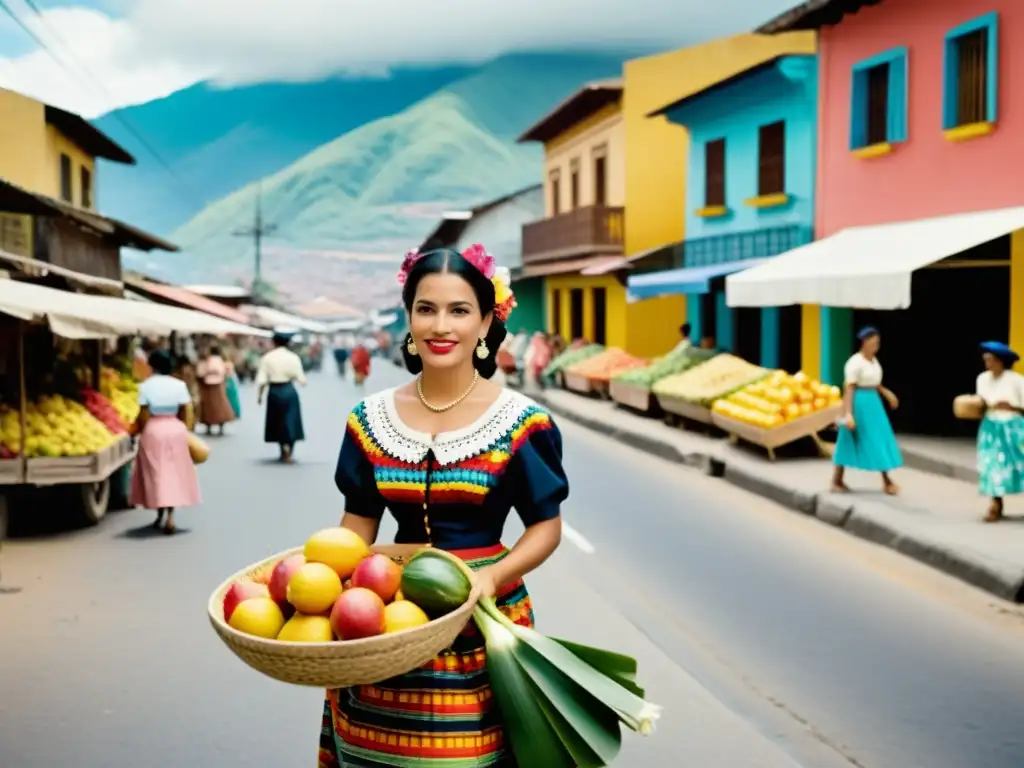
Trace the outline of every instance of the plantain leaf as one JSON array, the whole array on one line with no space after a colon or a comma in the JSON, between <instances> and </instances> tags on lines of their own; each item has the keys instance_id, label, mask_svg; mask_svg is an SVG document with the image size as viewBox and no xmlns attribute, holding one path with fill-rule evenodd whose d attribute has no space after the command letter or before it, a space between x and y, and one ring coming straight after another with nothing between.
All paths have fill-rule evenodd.
<instances>
[{"instance_id":1,"label":"plantain leaf","mask_svg":"<svg viewBox=\"0 0 1024 768\"><path fill-rule=\"evenodd\" d=\"M515 652L516 659L529 676L536 690L536 697L547 718L575 761L577 768L601 768L611 764L621 749L621 732L617 714L580 687L528 645L520 643Z\"/></svg>"},{"instance_id":2,"label":"plantain leaf","mask_svg":"<svg viewBox=\"0 0 1024 768\"><path fill-rule=\"evenodd\" d=\"M654 721L660 716L660 707L647 702L619 683L592 666L558 643L537 632L509 622L508 629L516 637L534 649L576 683L604 704L617 712L621 721L633 730L646 735L652 732Z\"/></svg>"},{"instance_id":3,"label":"plantain leaf","mask_svg":"<svg viewBox=\"0 0 1024 768\"><path fill-rule=\"evenodd\" d=\"M637 665L636 659L614 652L582 645L558 638L549 638L564 647L585 662L614 680L641 698L645 697L645 691L636 683Z\"/></svg>"},{"instance_id":4,"label":"plantain leaf","mask_svg":"<svg viewBox=\"0 0 1024 768\"><path fill-rule=\"evenodd\" d=\"M497 622L485 611L476 610L475 614L476 622L486 640L486 661L493 693L500 710L506 741L518 765L527 768L575 768L575 762L552 725L536 702L535 692L529 677L513 655L519 642L509 630Z\"/></svg>"}]
</instances>

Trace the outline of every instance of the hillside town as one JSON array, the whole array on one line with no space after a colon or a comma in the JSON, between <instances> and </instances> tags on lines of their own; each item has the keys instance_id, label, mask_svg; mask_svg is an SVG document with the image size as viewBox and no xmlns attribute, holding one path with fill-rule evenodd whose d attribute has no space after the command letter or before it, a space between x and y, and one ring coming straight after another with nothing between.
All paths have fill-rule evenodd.
<instances>
[{"instance_id":1,"label":"hillside town","mask_svg":"<svg viewBox=\"0 0 1024 768\"><path fill-rule=\"evenodd\" d=\"M218 201L195 201L177 226L153 226L145 205L109 208L100 194L105 174L136 175L141 202L154 178L108 124L0 86L0 551L0 768L249 766L403 767L1022 768L1024 763L1024 189L1015 172L1024 101L1024 5L1006 0L806 0L742 31L619 59L618 72L577 82L506 136L473 121L462 70L386 119L394 135L457 126L428 145L442 147L479 128L480 168L515 168L500 181L452 181L450 199L395 203L369 173L332 230L320 176L299 194L295 167L311 168L307 147ZM348 221L368 209L390 228L374 241ZM310 240L295 241L294 200L310 199ZM224 269L208 256L229 241L246 254Z\"/></svg>"}]
</instances>

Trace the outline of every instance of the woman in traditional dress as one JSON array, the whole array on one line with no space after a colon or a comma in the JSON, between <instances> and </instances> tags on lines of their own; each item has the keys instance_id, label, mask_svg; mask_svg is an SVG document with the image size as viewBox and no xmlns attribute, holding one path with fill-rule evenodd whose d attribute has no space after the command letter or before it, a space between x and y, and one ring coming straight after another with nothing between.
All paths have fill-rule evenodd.
<instances>
[{"instance_id":1,"label":"woman in traditional dress","mask_svg":"<svg viewBox=\"0 0 1024 768\"><path fill-rule=\"evenodd\" d=\"M137 422L139 441L131 483L129 499L131 506L154 510L158 513L153 525L168 534L175 533L174 513L176 508L200 504L200 494L196 470L188 447L188 436L192 412L192 397L183 381L171 375L173 363L169 353L159 350L150 354L148 362L154 373L139 385L138 400L141 410Z\"/></svg>"},{"instance_id":2,"label":"woman in traditional dress","mask_svg":"<svg viewBox=\"0 0 1024 768\"><path fill-rule=\"evenodd\" d=\"M350 414L336 470L336 484L346 499L342 524L373 544L386 508L398 520L397 543L428 543L462 557L475 571L484 594L496 596L499 607L516 623L532 627L534 615L522 577L546 561L557 548L561 534L560 506L569 493L563 468L561 438L549 413L521 393L495 386L488 379L496 369L495 354L506 332L504 322L514 303L506 281L495 278L494 260L478 245L463 254L447 249L407 256L399 276L410 322L402 356L416 380L365 399ZM324 709L319 768L380 768L387 766L470 768L515 765L489 685L482 637L472 622L452 646L416 672L375 684L328 692ZM527 530L510 551L500 541L506 518L513 507Z\"/></svg>"},{"instance_id":3,"label":"woman in traditional dress","mask_svg":"<svg viewBox=\"0 0 1024 768\"><path fill-rule=\"evenodd\" d=\"M984 401L986 408L979 430L977 444L979 483L980 492L991 500L985 522L997 522L1003 518L1003 498L1007 495L1024 493L1024 398L1024 377L1011 369L1020 356L1003 343L991 341L981 345L986 370L977 377L976 393Z\"/></svg>"},{"instance_id":4,"label":"woman in traditional dress","mask_svg":"<svg viewBox=\"0 0 1024 768\"><path fill-rule=\"evenodd\" d=\"M222 356L219 347L213 346L209 350L207 355L200 361L196 371L198 380L200 405L198 421L206 427L207 434L212 434L215 427L218 435L222 435L226 424L235 420L236 416L227 395L226 383L229 372L228 365Z\"/></svg>"},{"instance_id":5,"label":"woman in traditional dress","mask_svg":"<svg viewBox=\"0 0 1024 768\"><path fill-rule=\"evenodd\" d=\"M894 411L898 406L898 400L894 394L882 385L882 368L877 358L880 342L880 333L876 328L868 326L859 331L860 350L848 359L844 369L844 412L833 457L835 467L832 482L832 492L850 492L844 481L845 468L881 473L884 493L891 495L897 494L899 489L888 474L903 464L900 450L883 403L883 398Z\"/></svg>"},{"instance_id":6,"label":"woman in traditional dress","mask_svg":"<svg viewBox=\"0 0 1024 768\"><path fill-rule=\"evenodd\" d=\"M258 404L262 405L265 394L267 401L264 442L278 444L280 449L280 460L285 463L292 463L295 443L304 440L304 430L299 396L295 383L305 386L307 382L301 359L289 346L293 334L280 330L274 333L273 342L274 348L260 359L256 381L258 388Z\"/></svg>"},{"instance_id":7,"label":"woman in traditional dress","mask_svg":"<svg viewBox=\"0 0 1024 768\"><path fill-rule=\"evenodd\" d=\"M370 374L371 356L368 348L363 342L359 342L354 348L350 355L350 363L353 370L355 382L360 385Z\"/></svg>"}]
</instances>

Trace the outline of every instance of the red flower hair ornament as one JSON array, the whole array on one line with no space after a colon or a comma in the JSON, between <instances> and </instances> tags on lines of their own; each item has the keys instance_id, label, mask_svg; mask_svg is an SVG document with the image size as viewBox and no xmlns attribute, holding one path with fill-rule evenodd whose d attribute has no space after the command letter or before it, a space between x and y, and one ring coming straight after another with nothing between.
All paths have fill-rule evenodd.
<instances>
[{"instance_id":1,"label":"red flower hair ornament","mask_svg":"<svg viewBox=\"0 0 1024 768\"><path fill-rule=\"evenodd\" d=\"M494 285L496 302L492 310L497 318L506 323L512 310L517 305L511 288L510 274L507 269L497 267L493 256L480 244L473 244L461 253L462 257L474 266ZM407 281L409 273L418 260L424 255L414 249L407 252L404 258L397 277L399 284L404 286Z\"/></svg>"}]
</instances>

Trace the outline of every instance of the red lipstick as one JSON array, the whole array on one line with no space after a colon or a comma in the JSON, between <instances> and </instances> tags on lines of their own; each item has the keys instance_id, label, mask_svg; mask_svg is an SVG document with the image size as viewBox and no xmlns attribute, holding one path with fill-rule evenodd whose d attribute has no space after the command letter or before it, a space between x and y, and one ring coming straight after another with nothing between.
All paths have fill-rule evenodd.
<instances>
[{"instance_id":1,"label":"red lipstick","mask_svg":"<svg viewBox=\"0 0 1024 768\"><path fill-rule=\"evenodd\" d=\"M425 343L430 352L435 355L446 355L453 351L457 344L457 342L453 340L427 340Z\"/></svg>"}]
</instances>

